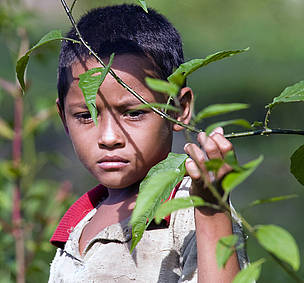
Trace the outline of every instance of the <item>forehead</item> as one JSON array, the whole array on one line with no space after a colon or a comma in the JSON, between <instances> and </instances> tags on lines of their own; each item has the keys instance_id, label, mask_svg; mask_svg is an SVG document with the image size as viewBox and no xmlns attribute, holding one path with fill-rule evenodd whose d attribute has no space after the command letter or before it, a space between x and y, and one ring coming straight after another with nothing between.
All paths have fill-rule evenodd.
<instances>
[{"instance_id":1,"label":"forehead","mask_svg":"<svg viewBox=\"0 0 304 283\"><path fill-rule=\"evenodd\" d=\"M159 101L164 99L163 95L154 93L148 89L145 83L145 77L159 77L156 72L153 62L145 57L129 54L115 56L111 67L118 76L133 89L141 95L146 96L149 94L153 95L155 100ZM87 70L102 66L93 57L88 60L75 62L72 66L69 80L70 82L70 88L68 93L74 93L80 90L78 86L79 80L79 75L87 71ZM122 88L111 75L107 75L107 76L101 87L101 94L112 90L117 100L120 97L124 99L128 98L138 100L131 94L127 95L127 97L123 97L123 89L125 93L128 91ZM104 58L104 64L108 63L109 58Z\"/></svg>"},{"instance_id":2,"label":"forehead","mask_svg":"<svg viewBox=\"0 0 304 283\"><path fill-rule=\"evenodd\" d=\"M121 55L115 55L111 68L115 70L115 72L120 74L122 76L132 76L136 80L143 82L145 77L149 76L152 77L159 77L156 71L155 66L152 61L145 57L131 54L125 54ZM90 59L76 61L76 62L72 64L71 70L72 80L79 80L79 75L83 73L92 68L101 67L95 58L88 58ZM109 58L103 58L103 62L108 65Z\"/></svg>"}]
</instances>

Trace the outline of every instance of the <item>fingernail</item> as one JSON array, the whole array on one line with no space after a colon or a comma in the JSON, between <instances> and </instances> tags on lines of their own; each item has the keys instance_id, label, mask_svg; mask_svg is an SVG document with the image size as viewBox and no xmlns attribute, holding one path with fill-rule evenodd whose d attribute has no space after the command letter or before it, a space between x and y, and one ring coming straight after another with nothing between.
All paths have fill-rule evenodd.
<instances>
[{"instance_id":1,"label":"fingernail","mask_svg":"<svg viewBox=\"0 0 304 283\"><path fill-rule=\"evenodd\" d=\"M186 149L190 144L191 143L186 143L184 146L184 150L186 150Z\"/></svg>"}]
</instances>

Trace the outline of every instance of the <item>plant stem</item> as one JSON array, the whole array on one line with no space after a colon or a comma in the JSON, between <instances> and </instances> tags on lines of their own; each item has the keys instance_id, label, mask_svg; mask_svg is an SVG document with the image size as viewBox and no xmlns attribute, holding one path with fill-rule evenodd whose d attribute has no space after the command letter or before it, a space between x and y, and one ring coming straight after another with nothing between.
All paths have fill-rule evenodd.
<instances>
[{"instance_id":1,"label":"plant stem","mask_svg":"<svg viewBox=\"0 0 304 283\"><path fill-rule=\"evenodd\" d=\"M12 224L13 222L13 235L15 239L16 256L17 272L17 283L25 283L25 263L24 240L24 232L22 227L21 206L21 188L20 186L21 182L21 178L19 174L16 178L13 193ZM23 107L23 101L20 93L15 99L14 120L14 132L13 147L12 151L13 155L13 164L16 169L20 169L21 161L22 139L22 129Z\"/></svg>"},{"instance_id":2,"label":"plant stem","mask_svg":"<svg viewBox=\"0 0 304 283\"><path fill-rule=\"evenodd\" d=\"M261 129L253 131L244 132L234 133L224 135L225 137L225 138L229 139L242 137L246 137L258 135L264 136L263 135L282 134L289 134L304 135L304 130L300 130L284 129L276 129L264 128L266 129Z\"/></svg>"},{"instance_id":3,"label":"plant stem","mask_svg":"<svg viewBox=\"0 0 304 283\"><path fill-rule=\"evenodd\" d=\"M97 60L103 67L106 67L105 63L101 60L101 59L88 44L83 38L72 15L70 10L65 1L66 0L61 0L61 2L65 10L65 11L69 18L71 23L75 30L77 35L82 43L88 50ZM179 125L193 132L198 133L202 131L198 129L190 125L185 124L173 118L167 114L158 109L154 107L151 107L152 110L163 118L164 118L171 122ZM140 95L117 76L115 72L111 69L110 68L109 72L117 82L133 95L140 101L144 104L150 105L149 104L149 102L148 102Z\"/></svg>"}]
</instances>

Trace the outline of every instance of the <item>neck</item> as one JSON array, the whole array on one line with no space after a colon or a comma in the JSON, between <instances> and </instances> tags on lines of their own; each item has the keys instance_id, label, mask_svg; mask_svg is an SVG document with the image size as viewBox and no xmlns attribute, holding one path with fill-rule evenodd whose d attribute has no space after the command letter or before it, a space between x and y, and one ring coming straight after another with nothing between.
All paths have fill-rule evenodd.
<instances>
[{"instance_id":1,"label":"neck","mask_svg":"<svg viewBox=\"0 0 304 283\"><path fill-rule=\"evenodd\" d=\"M108 197L105 199L104 204L108 204L109 205L113 204L117 204L126 200L130 198L136 198L138 191L139 187L139 183L137 183L126 188L120 189L114 189L108 188Z\"/></svg>"}]
</instances>

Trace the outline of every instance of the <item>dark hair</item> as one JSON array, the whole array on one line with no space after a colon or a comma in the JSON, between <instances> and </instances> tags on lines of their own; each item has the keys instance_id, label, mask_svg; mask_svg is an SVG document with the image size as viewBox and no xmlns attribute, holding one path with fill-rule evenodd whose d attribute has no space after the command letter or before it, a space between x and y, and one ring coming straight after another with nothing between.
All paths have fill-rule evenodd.
<instances>
[{"instance_id":1,"label":"dark hair","mask_svg":"<svg viewBox=\"0 0 304 283\"><path fill-rule=\"evenodd\" d=\"M117 55L127 53L145 56L153 61L156 66L156 70L161 79L165 79L184 61L181 39L177 31L167 19L150 8L147 14L140 6L124 4L93 9L83 16L77 25L83 38L98 55L101 58L109 57L113 52ZM68 71L73 63L79 60L86 60L91 56L83 44L76 44L69 41L63 41L59 58L58 75L58 81L57 86L60 105L64 108L64 100L69 88ZM74 27L67 34L67 38L78 39Z\"/></svg>"}]
</instances>

